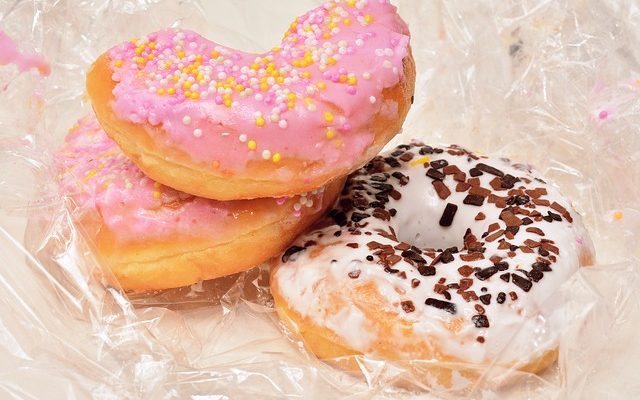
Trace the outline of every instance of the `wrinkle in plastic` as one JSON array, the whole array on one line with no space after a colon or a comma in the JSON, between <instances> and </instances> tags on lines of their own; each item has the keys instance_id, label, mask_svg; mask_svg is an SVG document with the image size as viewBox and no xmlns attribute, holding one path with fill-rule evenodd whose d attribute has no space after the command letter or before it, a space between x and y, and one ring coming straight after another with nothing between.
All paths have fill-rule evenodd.
<instances>
[{"instance_id":1,"label":"wrinkle in plastic","mask_svg":"<svg viewBox=\"0 0 640 400\"><path fill-rule=\"evenodd\" d=\"M431 143L457 143L478 151L530 162L556 183L583 215L596 245L598 265L581 270L555 294L561 304L556 313L564 321L558 362L539 376L487 367L477 385L446 388L415 376L413 393L397 384L410 378L409 366L435 363L428 360L394 363L358 356L359 374L348 374L315 359L296 336L284 331L276 318L268 288L268 270L263 266L240 274L179 289L143 295L124 295L111 275L99 265L92 250L91 233L77 230L73 203L57 194L51 156L73 122L91 109L84 95L84 74L91 62L111 45L168 26L191 28L226 44L257 52L271 47L292 18L317 4L313 1L264 2L256 0L242 2L152 1L0 1L0 29L17 40L22 51L40 51L51 64L51 75L44 79L35 71L22 72L12 65L0 66L0 255L0 397L15 398L284 398L409 398L419 394L422 398L533 399L631 398L640 394L640 384L633 378L640 356L634 333L640 326L640 300L632 294L640 287L640 251L636 245L640 222L640 137L636 128L640 123L640 13L632 1L490 1L397 1L401 14L411 26L413 52L418 68L415 103L397 143L415 137ZM496 385L505 373L518 375L512 384Z\"/></svg>"}]
</instances>

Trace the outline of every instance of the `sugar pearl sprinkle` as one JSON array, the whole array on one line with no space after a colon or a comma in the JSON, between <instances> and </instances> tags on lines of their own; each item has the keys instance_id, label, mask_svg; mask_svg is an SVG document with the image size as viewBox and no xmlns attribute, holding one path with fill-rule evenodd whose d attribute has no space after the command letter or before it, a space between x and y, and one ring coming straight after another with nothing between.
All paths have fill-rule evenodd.
<instances>
[{"instance_id":1,"label":"sugar pearl sprinkle","mask_svg":"<svg viewBox=\"0 0 640 400\"><path fill-rule=\"evenodd\" d=\"M170 105L169 109L175 109L177 105L202 102L216 106L205 110L214 113L213 117L225 113L225 109L246 109L248 104L254 114L250 124L242 125L239 131L226 129L224 136L232 136L245 145L248 159L258 157L278 162L287 155L286 140L271 139L272 135L281 135L288 130L299 132L301 126L291 122L302 111L316 116L322 134L315 141L330 141L336 149L344 145L344 135L352 125L347 117L341 115L324 100L324 91L333 96L344 96L356 99L370 107L381 107L377 98L380 88L397 83L398 77L389 78L389 69L394 68L397 74L408 45L408 39L399 33L388 34L388 15L395 12L387 0L333 0L295 19L286 32L280 45L261 55L243 53L204 39L194 32L178 30L160 31L141 38L135 38L111 50L109 54L114 82L124 82L128 76L135 76L134 86L144 85L145 91L136 91L134 95L147 96L138 103L150 102ZM179 107L186 114L177 116L183 127L187 127L192 140L216 140L221 134L210 135L206 126L201 123L206 117L196 114L197 107ZM375 57L378 67L367 71L358 70L362 63L358 60ZM387 34L386 45L374 39L382 33ZM146 119L154 125L164 123L162 118ZM383 28L378 28L375 23L379 17L386 24ZM146 120L142 117L129 115L130 120ZM130 114L144 114L140 107ZM174 124L164 129L182 129ZM135 100L128 100L130 104L137 104ZM117 100L118 90L113 90Z\"/></svg>"}]
</instances>

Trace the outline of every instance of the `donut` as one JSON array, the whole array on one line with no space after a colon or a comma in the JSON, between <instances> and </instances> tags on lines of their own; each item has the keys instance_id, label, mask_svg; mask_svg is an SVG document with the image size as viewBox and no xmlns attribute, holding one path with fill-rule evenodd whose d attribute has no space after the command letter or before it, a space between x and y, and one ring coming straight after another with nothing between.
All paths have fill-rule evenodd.
<instances>
[{"instance_id":1,"label":"donut","mask_svg":"<svg viewBox=\"0 0 640 400\"><path fill-rule=\"evenodd\" d=\"M281 251L330 207L341 190L341 182L337 181L323 188L301 196L231 201L218 201L196 197L162 185L145 176L122 152L100 127L93 115L80 120L69 132L61 149L56 153L55 161L61 193L74 203L72 214L80 232L84 232L94 246L100 264L109 267L124 290L138 292L178 287L242 271L267 260Z\"/></svg>"},{"instance_id":2,"label":"donut","mask_svg":"<svg viewBox=\"0 0 640 400\"><path fill-rule=\"evenodd\" d=\"M541 371L556 359L559 331L554 324L554 293L581 266L590 265L594 256L593 246L579 216L555 187L527 166L504 159L479 156L458 146L439 148L413 142L376 157L349 177L337 204L315 228L301 237L272 264L270 285L278 314L289 329L301 335L312 352L322 359L365 354L388 360L435 360L448 367L429 366L428 376L439 385L450 387L460 380L474 382L491 366L536 373Z\"/></svg>"},{"instance_id":3,"label":"donut","mask_svg":"<svg viewBox=\"0 0 640 400\"><path fill-rule=\"evenodd\" d=\"M230 200L291 195L313 190L364 165L399 131L412 101L415 79L415 66L410 52L408 27L388 1L370 0L329 2L297 18L285 33L281 45L263 54L249 54L210 41L191 31L168 29L118 45L99 57L87 75L87 87L96 115L107 133L145 174L163 184L194 195L221 200Z\"/></svg>"}]
</instances>

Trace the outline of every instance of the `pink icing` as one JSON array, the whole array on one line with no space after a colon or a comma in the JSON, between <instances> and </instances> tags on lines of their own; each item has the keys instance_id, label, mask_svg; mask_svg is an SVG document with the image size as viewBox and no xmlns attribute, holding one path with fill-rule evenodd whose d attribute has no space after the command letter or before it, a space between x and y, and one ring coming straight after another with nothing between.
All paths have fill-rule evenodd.
<instances>
[{"instance_id":1,"label":"pink icing","mask_svg":"<svg viewBox=\"0 0 640 400\"><path fill-rule=\"evenodd\" d=\"M394 101L381 101L382 90L397 85L403 76L403 59L408 55L409 41L408 27L387 0L330 1L296 19L286 33L281 45L264 54L249 54L214 43L193 32L168 29L117 46L109 51L115 86L112 107L119 118L133 122L162 126L164 133L154 138L159 145L180 148L195 160L207 165L217 161L226 170L242 170L250 160L271 159L276 162L288 157L325 161L328 167L349 166L373 141L374 133L368 125L373 115L383 111L388 118L397 117L398 108Z\"/></svg>"},{"instance_id":2,"label":"pink icing","mask_svg":"<svg viewBox=\"0 0 640 400\"><path fill-rule=\"evenodd\" d=\"M15 64L18 68L20 72L24 72L32 68L36 68L41 75L46 76L50 75L50 66L44 59L42 56L36 53L21 53L18 48L17 44L4 32L0 30L0 65Z\"/></svg>"},{"instance_id":3,"label":"pink icing","mask_svg":"<svg viewBox=\"0 0 640 400\"><path fill-rule=\"evenodd\" d=\"M237 222L243 213L253 213L250 207L244 208L241 202L216 201L192 196L159 184L144 175L121 151L100 127L93 115L80 120L67 136L63 148L57 153L55 161L63 194L70 195L81 210L98 212L104 223L120 242L125 242L179 235L183 237L206 234L210 238L223 237L242 224ZM289 198L290 215L306 209L316 211L315 207L321 195L320 191L317 196L298 197L296 202ZM287 207L286 201L271 199L279 207ZM307 204L300 204L304 200ZM262 213L262 217L269 215Z\"/></svg>"}]
</instances>

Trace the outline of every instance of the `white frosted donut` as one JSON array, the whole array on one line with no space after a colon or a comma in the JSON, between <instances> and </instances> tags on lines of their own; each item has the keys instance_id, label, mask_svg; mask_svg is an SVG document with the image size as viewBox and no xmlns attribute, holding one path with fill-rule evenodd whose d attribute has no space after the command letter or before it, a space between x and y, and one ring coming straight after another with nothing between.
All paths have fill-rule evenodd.
<instances>
[{"instance_id":1,"label":"white frosted donut","mask_svg":"<svg viewBox=\"0 0 640 400\"><path fill-rule=\"evenodd\" d=\"M358 354L369 354L392 360L432 360L467 363L480 368L491 364L533 372L542 370L555 360L559 332L552 317L554 292L582 265L590 265L593 255L593 247L579 216L558 190L522 164L512 164L509 160L481 157L456 146L440 149L417 143L399 146L389 154L379 156L350 176L337 206L317 229L300 238L275 264L272 274L271 285L277 311L283 320L303 336L309 348L321 358ZM451 386L454 382L453 367L436 373L440 384ZM479 373L458 369L458 375L473 381Z\"/></svg>"}]
</instances>

